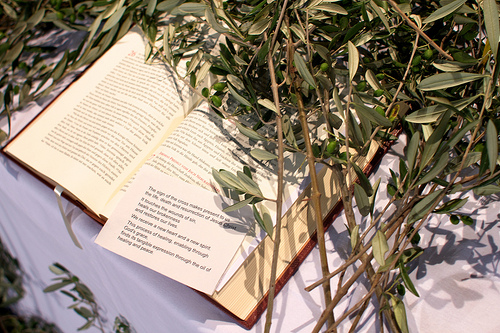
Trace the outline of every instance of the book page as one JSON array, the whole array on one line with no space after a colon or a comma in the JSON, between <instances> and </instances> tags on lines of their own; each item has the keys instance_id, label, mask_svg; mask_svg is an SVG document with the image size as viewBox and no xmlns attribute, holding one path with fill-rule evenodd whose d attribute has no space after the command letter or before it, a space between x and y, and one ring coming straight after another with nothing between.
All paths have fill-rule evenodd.
<instances>
[{"instance_id":1,"label":"book page","mask_svg":"<svg viewBox=\"0 0 500 333\"><path fill-rule=\"evenodd\" d=\"M187 114L194 103L194 98L188 87L179 82L172 70L161 63L146 64L144 56L145 42L139 29L135 28L129 32L60 96L18 137L7 147L6 151L72 193L96 213L100 213L112 195L122 186L138 167Z\"/></svg>"},{"instance_id":2,"label":"book page","mask_svg":"<svg viewBox=\"0 0 500 333\"><path fill-rule=\"evenodd\" d=\"M222 209L233 203L219 195L165 174L149 166L143 166L127 192L97 237L95 242L107 249L204 293L212 294L229 262L253 223L253 214L249 208L230 213L223 213Z\"/></svg>"}]
</instances>

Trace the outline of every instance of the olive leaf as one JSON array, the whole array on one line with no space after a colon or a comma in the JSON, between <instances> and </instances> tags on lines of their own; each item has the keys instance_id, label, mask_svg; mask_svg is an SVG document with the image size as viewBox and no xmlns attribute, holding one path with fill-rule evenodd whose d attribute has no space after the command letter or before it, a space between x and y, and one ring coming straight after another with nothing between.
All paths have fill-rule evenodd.
<instances>
[{"instance_id":1,"label":"olive leaf","mask_svg":"<svg viewBox=\"0 0 500 333\"><path fill-rule=\"evenodd\" d=\"M85 307L75 307L74 310L76 313L83 317L87 319L88 318L92 318L94 315L92 311Z\"/></svg>"},{"instance_id":2,"label":"olive leaf","mask_svg":"<svg viewBox=\"0 0 500 333\"><path fill-rule=\"evenodd\" d=\"M365 118L380 126L389 127L392 125L392 122L384 116L383 116L373 109L360 104L354 103L353 104L353 105L356 110L359 114L360 118Z\"/></svg>"},{"instance_id":3,"label":"olive leaf","mask_svg":"<svg viewBox=\"0 0 500 333\"><path fill-rule=\"evenodd\" d=\"M500 35L499 18L499 14L497 2L494 0L483 0L483 12L486 30L490 47L496 60L498 52L498 47Z\"/></svg>"},{"instance_id":4,"label":"olive leaf","mask_svg":"<svg viewBox=\"0 0 500 333\"><path fill-rule=\"evenodd\" d=\"M418 84L417 88L423 91L430 91L449 88L453 87L473 81L487 77L486 75L473 73L463 72L457 72L455 73L442 73L431 76L424 79Z\"/></svg>"},{"instance_id":5,"label":"olive leaf","mask_svg":"<svg viewBox=\"0 0 500 333\"><path fill-rule=\"evenodd\" d=\"M230 212L238 210L246 206L251 203L254 199L254 197L253 196L238 202L225 208L221 211L228 213L226 212Z\"/></svg>"},{"instance_id":6,"label":"olive leaf","mask_svg":"<svg viewBox=\"0 0 500 333\"><path fill-rule=\"evenodd\" d=\"M401 260L399 263L399 267L400 275L406 288L415 295L415 296L420 297L420 296L414 285L409 276L406 268L403 262Z\"/></svg>"},{"instance_id":7,"label":"olive leaf","mask_svg":"<svg viewBox=\"0 0 500 333\"><path fill-rule=\"evenodd\" d=\"M209 9L207 8L205 12L205 16L207 19L207 21L212 28L216 31L222 34L223 33L225 33L229 31L229 29L220 24L215 17L214 13Z\"/></svg>"},{"instance_id":8,"label":"olive leaf","mask_svg":"<svg viewBox=\"0 0 500 333\"><path fill-rule=\"evenodd\" d=\"M469 67L471 67L472 64L460 62L458 61L452 61L440 59L436 59L432 64L434 67L444 72L456 72L461 71Z\"/></svg>"},{"instance_id":9,"label":"olive leaf","mask_svg":"<svg viewBox=\"0 0 500 333\"><path fill-rule=\"evenodd\" d=\"M383 266L385 263L385 254L389 249L389 248L385 234L380 230L377 230L372 240L373 255L379 265Z\"/></svg>"},{"instance_id":10,"label":"olive leaf","mask_svg":"<svg viewBox=\"0 0 500 333\"><path fill-rule=\"evenodd\" d=\"M411 224L419 220L425 216L432 208L435 204L438 197L442 194L443 190L441 189L431 193L427 195L417 203L415 205L410 212L407 219L407 224Z\"/></svg>"},{"instance_id":11,"label":"olive leaf","mask_svg":"<svg viewBox=\"0 0 500 333\"><path fill-rule=\"evenodd\" d=\"M438 126L434 130L427 140L425 144L424 148L420 162L420 172L426 167L428 163L434 156L448 127L448 123L450 116L451 112L449 109L443 116Z\"/></svg>"},{"instance_id":12,"label":"olive leaf","mask_svg":"<svg viewBox=\"0 0 500 333\"><path fill-rule=\"evenodd\" d=\"M467 0L456 0L438 9L430 15L425 19L423 21L424 24L427 24L433 22L450 14L454 12L462 6L466 1Z\"/></svg>"},{"instance_id":13,"label":"olive leaf","mask_svg":"<svg viewBox=\"0 0 500 333\"><path fill-rule=\"evenodd\" d=\"M370 6L377 15L381 20L383 24L387 31L390 31L390 25L386 15L383 13L381 8L372 0L370 0L369 5L370 3Z\"/></svg>"},{"instance_id":14,"label":"olive leaf","mask_svg":"<svg viewBox=\"0 0 500 333\"><path fill-rule=\"evenodd\" d=\"M259 160L271 160L276 159L279 157L278 156L266 150L255 148L250 151L251 156Z\"/></svg>"},{"instance_id":15,"label":"olive leaf","mask_svg":"<svg viewBox=\"0 0 500 333\"><path fill-rule=\"evenodd\" d=\"M491 173L494 173L497 162L498 156L498 135L496 127L492 120L490 119L487 124L486 133L486 146L488 154L489 167Z\"/></svg>"},{"instance_id":16,"label":"olive leaf","mask_svg":"<svg viewBox=\"0 0 500 333\"><path fill-rule=\"evenodd\" d=\"M409 142L407 151L406 152L406 157L408 162L407 166L410 174L410 176L415 166L415 162L417 159L418 150L420 142L420 132L416 132L412 137Z\"/></svg>"},{"instance_id":17,"label":"olive leaf","mask_svg":"<svg viewBox=\"0 0 500 333\"><path fill-rule=\"evenodd\" d=\"M266 138L257 132L245 126L240 123L236 123L236 125L239 131L244 135L250 138L251 139L259 141L262 140L266 140Z\"/></svg>"},{"instance_id":18,"label":"olive leaf","mask_svg":"<svg viewBox=\"0 0 500 333\"><path fill-rule=\"evenodd\" d=\"M438 120L443 113L447 111L447 107L440 105L434 105L422 108L412 113L405 117L405 120L412 123L432 123Z\"/></svg>"},{"instance_id":19,"label":"olive leaf","mask_svg":"<svg viewBox=\"0 0 500 333\"><path fill-rule=\"evenodd\" d=\"M449 157L446 153L442 154L441 154L436 162L432 167L416 184L417 186L420 185L425 184L429 182L439 175L445 168L448 165Z\"/></svg>"},{"instance_id":20,"label":"olive leaf","mask_svg":"<svg viewBox=\"0 0 500 333\"><path fill-rule=\"evenodd\" d=\"M259 99L258 101L258 105L259 104L270 110L275 112L278 113L278 111L274 103L268 99Z\"/></svg>"},{"instance_id":21,"label":"olive leaf","mask_svg":"<svg viewBox=\"0 0 500 333\"><path fill-rule=\"evenodd\" d=\"M381 178L378 178L375 182L373 186L373 192L371 196L369 196L370 214L372 217L373 218L374 211L376 199L377 192L381 181Z\"/></svg>"},{"instance_id":22,"label":"olive leaf","mask_svg":"<svg viewBox=\"0 0 500 333\"><path fill-rule=\"evenodd\" d=\"M356 246L358 241L359 235L359 225L357 225L351 230L350 235L351 248L354 249Z\"/></svg>"},{"instance_id":23,"label":"olive leaf","mask_svg":"<svg viewBox=\"0 0 500 333\"><path fill-rule=\"evenodd\" d=\"M359 65L359 53L355 45L350 41L347 42L348 50L348 60L349 78L349 82L353 83L352 82L352 81L358 69Z\"/></svg>"},{"instance_id":24,"label":"olive leaf","mask_svg":"<svg viewBox=\"0 0 500 333\"><path fill-rule=\"evenodd\" d=\"M7 15L11 17L12 19L17 20L17 16L18 18L16 11L8 4L3 1L1 1L1 6L2 4L3 9Z\"/></svg>"},{"instance_id":25,"label":"olive leaf","mask_svg":"<svg viewBox=\"0 0 500 333\"><path fill-rule=\"evenodd\" d=\"M7 51L2 60L2 62L11 62L18 58L22 52L24 47L25 46L23 41L19 41L12 47Z\"/></svg>"},{"instance_id":26,"label":"olive leaf","mask_svg":"<svg viewBox=\"0 0 500 333\"><path fill-rule=\"evenodd\" d=\"M62 275L68 272L66 268L57 263L50 265L49 266L49 270L56 275Z\"/></svg>"},{"instance_id":27,"label":"olive leaf","mask_svg":"<svg viewBox=\"0 0 500 333\"><path fill-rule=\"evenodd\" d=\"M370 182L362 170L358 165L354 163L352 166L357 176L361 186L369 197L373 194L373 189L370 183Z\"/></svg>"},{"instance_id":28,"label":"olive leaf","mask_svg":"<svg viewBox=\"0 0 500 333\"><path fill-rule=\"evenodd\" d=\"M61 78L65 71L67 66L69 53L67 50L61 60L54 69L52 76L53 80L56 81Z\"/></svg>"},{"instance_id":29,"label":"olive leaf","mask_svg":"<svg viewBox=\"0 0 500 333\"><path fill-rule=\"evenodd\" d=\"M500 186L491 184L488 185L480 186L473 189L473 192L477 195L485 196L493 194L498 193L500 192Z\"/></svg>"},{"instance_id":30,"label":"olive leaf","mask_svg":"<svg viewBox=\"0 0 500 333\"><path fill-rule=\"evenodd\" d=\"M146 11L146 15L150 17L152 16L156 8L157 2L157 0L149 0L148 3Z\"/></svg>"},{"instance_id":31,"label":"olive leaf","mask_svg":"<svg viewBox=\"0 0 500 333\"><path fill-rule=\"evenodd\" d=\"M222 187L225 188L232 188L231 185L225 182L220 175L220 172L213 168L212 169L212 176L217 183Z\"/></svg>"},{"instance_id":32,"label":"olive leaf","mask_svg":"<svg viewBox=\"0 0 500 333\"><path fill-rule=\"evenodd\" d=\"M434 213L441 214L446 214L454 211L457 210L467 203L468 199L469 198L464 198L462 199L454 199L450 200L435 210L434 209Z\"/></svg>"},{"instance_id":33,"label":"olive leaf","mask_svg":"<svg viewBox=\"0 0 500 333\"><path fill-rule=\"evenodd\" d=\"M344 8L339 5L332 3L326 2L323 2L307 7L312 10L319 10L328 12L336 14L347 15L348 15L348 13Z\"/></svg>"},{"instance_id":34,"label":"olive leaf","mask_svg":"<svg viewBox=\"0 0 500 333\"><path fill-rule=\"evenodd\" d=\"M203 3L189 2L185 3L183 3L175 9L180 13L183 14L191 14L197 16L203 16L208 6Z\"/></svg>"},{"instance_id":35,"label":"olive leaf","mask_svg":"<svg viewBox=\"0 0 500 333\"><path fill-rule=\"evenodd\" d=\"M238 77L234 75L230 74L228 74L227 77L228 82L230 82L236 89L241 90L245 90L245 86L242 80Z\"/></svg>"},{"instance_id":36,"label":"olive leaf","mask_svg":"<svg viewBox=\"0 0 500 333\"><path fill-rule=\"evenodd\" d=\"M295 54L294 52L294 61L300 76L311 86L315 88L316 84L313 77L309 71L306 64L304 60L300 54L296 52Z\"/></svg>"},{"instance_id":37,"label":"olive leaf","mask_svg":"<svg viewBox=\"0 0 500 333\"><path fill-rule=\"evenodd\" d=\"M407 318L404 303L398 298L392 295L391 296L391 303L397 323L402 333L409 333L408 325L407 322Z\"/></svg>"},{"instance_id":38,"label":"olive leaf","mask_svg":"<svg viewBox=\"0 0 500 333\"><path fill-rule=\"evenodd\" d=\"M236 91L231 84L227 84L229 85L227 86L232 96L233 97L240 103L246 106L251 106L251 103L245 98Z\"/></svg>"},{"instance_id":39,"label":"olive leaf","mask_svg":"<svg viewBox=\"0 0 500 333\"><path fill-rule=\"evenodd\" d=\"M26 22L29 27L32 28L40 23L43 19L45 15L45 8L40 8L42 9L37 10Z\"/></svg>"},{"instance_id":40,"label":"olive leaf","mask_svg":"<svg viewBox=\"0 0 500 333\"><path fill-rule=\"evenodd\" d=\"M248 34L251 35L260 35L268 28L270 24L272 19L270 18L262 18L256 22L252 25L248 31Z\"/></svg>"},{"instance_id":41,"label":"olive leaf","mask_svg":"<svg viewBox=\"0 0 500 333\"><path fill-rule=\"evenodd\" d=\"M297 143L295 136L293 132L292 123L291 125L290 117L287 115L283 115L282 119L282 123L283 131L285 138L289 144L296 148L298 148Z\"/></svg>"},{"instance_id":42,"label":"olive leaf","mask_svg":"<svg viewBox=\"0 0 500 333\"><path fill-rule=\"evenodd\" d=\"M125 7L121 7L108 19L107 20L102 29L102 32L105 32L109 30L115 26L121 19L123 15L127 9L127 7L123 6Z\"/></svg>"},{"instance_id":43,"label":"olive leaf","mask_svg":"<svg viewBox=\"0 0 500 333\"><path fill-rule=\"evenodd\" d=\"M43 289L43 292L47 293L51 292L56 291L69 285L73 282L72 281L67 279L65 279L60 282L50 285Z\"/></svg>"},{"instance_id":44,"label":"olive leaf","mask_svg":"<svg viewBox=\"0 0 500 333\"><path fill-rule=\"evenodd\" d=\"M297 35L302 42L306 43L306 40L305 35L303 30L298 24L294 23L294 24L290 26L290 30L296 35Z\"/></svg>"},{"instance_id":45,"label":"olive leaf","mask_svg":"<svg viewBox=\"0 0 500 333\"><path fill-rule=\"evenodd\" d=\"M365 191L359 184L355 183L354 186L354 194L359 211L362 216L367 216L370 212L370 202L368 196Z\"/></svg>"},{"instance_id":46,"label":"olive leaf","mask_svg":"<svg viewBox=\"0 0 500 333\"><path fill-rule=\"evenodd\" d=\"M246 192L252 195L262 197L263 195L257 183L245 173L240 171L237 171L237 176L239 179L244 188L245 188Z\"/></svg>"},{"instance_id":47,"label":"olive leaf","mask_svg":"<svg viewBox=\"0 0 500 333\"><path fill-rule=\"evenodd\" d=\"M225 170L220 170L219 173L220 178L224 181L223 182L229 186L229 188L244 192L247 191L245 187L237 176L230 172Z\"/></svg>"},{"instance_id":48,"label":"olive leaf","mask_svg":"<svg viewBox=\"0 0 500 333\"><path fill-rule=\"evenodd\" d=\"M156 10L158 11L167 12L172 10L180 4L185 2L185 0L166 0L161 2L156 5Z\"/></svg>"},{"instance_id":49,"label":"olive leaf","mask_svg":"<svg viewBox=\"0 0 500 333\"><path fill-rule=\"evenodd\" d=\"M259 209L255 206L257 205L253 205L253 210L254 216L257 222L262 229L263 230L271 237L273 236L273 225L272 218L271 218L269 210L264 205L260 205L260 212Z\"/></svg>"},{"instance_id":50,"label":"olive leaf","mask_svg":"<svg viewBox=\"0 0 500 333\"><path fill-rule=\"evenodd\" d=\"M382 89L382 86L381 86L379 81L371 69L367 69L365 73L365 78L366 80L372 88L372 89L377 90Z\"/></svg>"}]
</instances>

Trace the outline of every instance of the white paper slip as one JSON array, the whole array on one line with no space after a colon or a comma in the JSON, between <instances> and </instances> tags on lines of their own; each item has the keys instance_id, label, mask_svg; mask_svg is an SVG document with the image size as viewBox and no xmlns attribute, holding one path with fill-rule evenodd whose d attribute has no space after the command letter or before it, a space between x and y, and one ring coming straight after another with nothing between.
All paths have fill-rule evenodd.
<instances>
[{"instance_id":1,"label":"white paper slip","mask_svg":"<svg viewBox=\"0 0 500 333\"><path fill-rule=\"evenodd\" d=\"M222 209L233 203L228 199L209 191L167 175L149 166L145 166L140 171L128 191L102 229L95 241L98 245L202 292L212 295L217 284L254 221L253 215L250 208L224 214Z\"/></svg>"}]
</instances>

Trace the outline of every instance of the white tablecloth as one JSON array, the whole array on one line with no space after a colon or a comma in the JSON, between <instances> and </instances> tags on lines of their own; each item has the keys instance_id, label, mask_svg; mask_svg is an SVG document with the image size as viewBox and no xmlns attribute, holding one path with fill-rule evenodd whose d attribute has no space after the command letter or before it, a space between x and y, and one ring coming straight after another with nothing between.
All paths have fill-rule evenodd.
<instances>
[{"instance_id":1,"label":"white tablecloth","mask_svg":"<svg viewBox=\"0 0 500 333\"><path fill-rule=\"evenodd\" d=\"M109 252L93 243L101 227L69 202L63 201L65 209L73 223L73 228L84 250L75 247L64 227L53 191L4 156L0 154L0 237L14 257L18 259L25 274L24 281L26 295L17 308L24 314L35 314L60 327L63 332L73 332L84 323L83 319L67 308L72 303L69 298L59 293L43 294L43 290L55 276L47 267L55 262L61 263L82 280L94 293L102 314L106 319L107 331L111 331L113 320L118 315L124 316L138 333L161 332L247 332L224 313L194 291L161 275ZM446 216L432 217L422 234L421 246L427 249L419 259L418 266L411 275L421 296L417 298L408 293L405 297L409 325L412 332L500 332L500 252L499 195L476 201L471 192L471 200L461 211L471 215L477 222L472 226L452 225ZM304 289L320 277L318 249L314 249L297 272L276 297L273 327L273 332L309 332L322 312L322 301L320 287L308 294ZM327 246L331 268L337 267L350 247L341 215L327 234ZM389 168L397 164L399 156L393 149L383 160L374 177L382 177L379 199L384 199ZM14 134L41 109L41 105L32 103L25 110L14 115ZM358 332L378 331L378 319L375 308L367 311L360 325ZM365 287L362 283L336 310L337 317L348 304L355 304ZM262 332L264 325L264 315L249 332ZM402 152L403 139L396 150ZM98 332L93 328L87 332Z\"/></svg>"}]
</instances>

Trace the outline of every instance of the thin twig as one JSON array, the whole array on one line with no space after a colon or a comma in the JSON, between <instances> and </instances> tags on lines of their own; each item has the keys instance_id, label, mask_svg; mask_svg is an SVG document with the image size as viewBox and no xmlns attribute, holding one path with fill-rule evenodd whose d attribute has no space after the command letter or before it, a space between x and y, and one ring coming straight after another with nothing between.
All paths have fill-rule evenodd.
<instances>
[{"instance_id":1,"label":"thin twig","mask_svg":"<svg viewBox=\"0 0 500 333\"><path fill-rule=\"evenodd\" d=\"M274 63L272 51L274 48L274 44L282 22L288 0L284 0L282 10L280 16L267 57L271 80L271 85L275 107L278 111L276 116L277 120L276 122L278 141L278 174L276 212L276 225L274 237L274 246L269 289L268 296L268 301L265 326L264 332L268 333L271 327L276 283L277 268L279 249L281 241L281 232L282 212L284 177L284 156L282 120L280 109L280 102L277 82L274 67Z\"/></svg>"}]
</instances>

